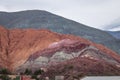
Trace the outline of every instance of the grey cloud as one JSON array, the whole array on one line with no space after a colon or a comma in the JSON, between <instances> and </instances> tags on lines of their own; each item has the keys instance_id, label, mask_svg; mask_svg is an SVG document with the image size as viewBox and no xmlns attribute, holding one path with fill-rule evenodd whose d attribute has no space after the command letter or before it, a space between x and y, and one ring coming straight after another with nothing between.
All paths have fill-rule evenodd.
<instances>
[{"instance_id":1,"label":"grey cloud","mask_svg":"<svg viewBox=\"0 0 120 80\"><path fill-rule=\"evenodd\" d=\"M35 9L46 10L51 12L62 16L85 24L91 26L98 28L102 28L100 27L99 26L107 24L117 18L120 17L120 10L118 10L120 6L120 0L1 0L0 5L0 11L9 11L9 12L13 11L17 11L31 9Z\"/></svg>"}]
</instances>

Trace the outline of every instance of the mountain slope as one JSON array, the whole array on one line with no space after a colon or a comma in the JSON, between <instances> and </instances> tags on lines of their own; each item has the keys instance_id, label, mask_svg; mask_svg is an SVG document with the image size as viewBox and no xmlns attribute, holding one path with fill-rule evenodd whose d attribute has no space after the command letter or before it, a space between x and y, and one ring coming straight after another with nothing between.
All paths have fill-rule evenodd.
<instances>
[{"instance_id":1,"label":"mountain slope","mask_svg":"<svg viewBox=\"0 0 120 80\"><path fill-rule=\"evenodd\" d=\"M105 30L114 37L118 39L120 39L120 18L117 19L113 21L109 24L104 27Z\"/></svg>"},{"instance_id":2,"label":"mountain slope","mask_svg":"<svg viewBox=\"0 0 120 80\"><path fill-rule=\"evenodd\" d=\"M107 31L107 32L116 38L116 39L120 39L120 31Z\"/></svg>"},{"instance_id":3,"label":"mountain slope","mask_svg":"<svg viewBox=\"0 0 120 80\"><path fill-rule=\"evenodd\" d=\"M71 35L69 35L59 34L48 30L30 29L5 29L4 27L0 27L0 66L4 68L6 68L14 72L19 72L23 71L27 68L31 68L33 70L39 69L42 67L47 67L48 66L50 68L49 66L56 65L57 63L61 63L66 61L67 60L76 59L77 57L82 58L86 58L94 60L100 60L107 63L112 65L117 69L119 70L120 62L120 56L114 52L100 44L96 44L90 41L83 38ZM51 58L50 59L50 60L47 59ZM47 66L46 65L47 63ZM113 72L114 74L114 71Z\"/></svg>"},{"instance_id":4,"label":"mountain slope","mask_svg":"<svg viewBox=\"0 0 120 80\"><path fill-rule=\"evenodd\" d=\"M72 59L68 61L64 62L61 64L61 63L57 65L52 65L49 69L48 67L48 71L42 75L44 79L45 76L51 77L50 78L54 79L54 76L60 75L64 76L65 80L73 80L77 78L79 80L79 78L83 77L87 75L88 76L113 76L113 75L115 76L120 75L120 68L118 68L113 65L106 62L104 62L100 60L98 61L99 60L95 60L87 58L74 58L76 59Z\"/></svg>"},{"instance_id":5,"label":"mountain slope","mask_svg":"<svg viewBox=\"0 0 120 80\"><path fill-rule=\"evenodd\" d=\"M0 12L0 25L6 26L8 28L34 28L36 29L41 28L39 29L44 28L49 29L56 32L67 34L72 34L80 36L93 41L104 45L117 52L120 53L119 47L120 49L120 43L118 43L116 39L107 33L108 32L103 31L93 28L89 27L84 25L71 20L66 19L62 17L55 15L46 11L34 10L27 10L29 11L13 12L9 13L5 12Z\"/></svg>"}]
</instances>

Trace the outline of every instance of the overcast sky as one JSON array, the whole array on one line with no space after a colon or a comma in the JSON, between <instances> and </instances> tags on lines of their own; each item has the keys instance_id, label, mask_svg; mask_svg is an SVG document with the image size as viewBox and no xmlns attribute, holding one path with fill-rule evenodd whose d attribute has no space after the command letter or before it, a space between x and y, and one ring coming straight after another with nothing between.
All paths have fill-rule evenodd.
<instances>
[{"instance_id":1,"label":"overcast sky","mask_svg":"<svg viewBox=\"0 0 120 80\"><path fill-rule=\"evenodd\" d=\"M120 18L120 0L0 0L0 11L4 11L13 12L23 10L25 10L30 9L28 10L34 9L45 10L59 15L76 21L90 26L92 27L101 28L100 26L108 24L115 19Z\"/></svg>"}]
</instances>

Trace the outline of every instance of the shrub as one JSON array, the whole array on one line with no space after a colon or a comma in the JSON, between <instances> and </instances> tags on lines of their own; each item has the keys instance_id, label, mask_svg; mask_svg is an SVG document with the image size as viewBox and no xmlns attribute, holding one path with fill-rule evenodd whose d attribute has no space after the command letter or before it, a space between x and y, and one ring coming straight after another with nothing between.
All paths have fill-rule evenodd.
<instances>
[{"instance_id":1,"label":"shrub","mask_svg":"<svg viewBox=\"0 0 120 80\"><path fill-rule=\"evenodd\" d=\"M28 75L32 74L32 71L28 69L26 69L24 73L24 74Z\"/></svg>"},{"instance_id":2,"label":"shrub","mask_svg":"<svg viewBox=\"0 0 120 80\"><path fill-rule=\"evenodd\" d=\"M9 70L8 72L8 70L4 68L0 70L0 74L11 74Z\"/></svg>"},{"instance_id":3,"label":"shrub","mask_svg":"<svg viewBox=\"0 0 120 80\"><path fill-rule=\"evenodd\" d=\"M38 71L37 69L34 73L34 75L39 75L43 73L44 71L40 69Z\"/></svg>"},{"instance_id":4,"label":"shrub","mask_svg":"<svg viewBox=\"0 0 120 80\"><path fill-rule=\"evenodd\" d=\"M2 75L1 74L0 79L5 80L11 80L11 78L7 75Z\"/></svg>"}]
</instances>

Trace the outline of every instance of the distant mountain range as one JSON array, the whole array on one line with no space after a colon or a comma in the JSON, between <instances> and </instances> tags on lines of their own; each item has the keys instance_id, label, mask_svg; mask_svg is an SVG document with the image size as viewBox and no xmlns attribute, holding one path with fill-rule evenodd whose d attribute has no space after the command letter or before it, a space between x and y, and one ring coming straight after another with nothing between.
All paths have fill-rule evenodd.
<instances>
[{"instance_id":1,"label":"distant mountain range","mask_svg":"<svg viewBox=\"0 0 120 80\"><path fill-rule=\"evenodd\" d=\"M120 39L120 31L109 31L107 32L116 38L116 39Z\"/></svg>"},{"instance_id":2,"label":"distant mountain range","mask_svg":"<svg viewBox=\"0 0 120 80\"><path fill-rule=\"evenodd\" d=\"M104 29L108 31L120 31L120 18L117 19L113 21L109 24L104 26Z\"/></svg>"},{"instance_id":3,"label":"distant mountain range","mask_svg":"<svg viewBox=\"0 0 120 80\"><path fill-rule=\"evenodd\" d=\"M62 17L51 13L46 11L36 10L28 10L28 11L12 12L0 12L0 25L6 26L5 27L10 29L17 28L30 28L39 29L37 28L41 29L46 28L44 29L49 29L56 32L66 34L71 34L83 37L84 38L88 39L94 42L102 44L115 51L118 53L120 53L120 41L115 38L106 32L101 30L96 29L82 24L68 19Z\"/></svg>"},{"instance_id":4,"label":"distant mountain range","mask_svg":"<svg viewBox=\"0 0 120 80\"><path fill-rule=\"evenodd\" d=\"M105 30L108 30L106 31L117 39L120 39L120 18L117 19L113 21L109 24L104 27Z\"/></svg>"}]
</instances>

